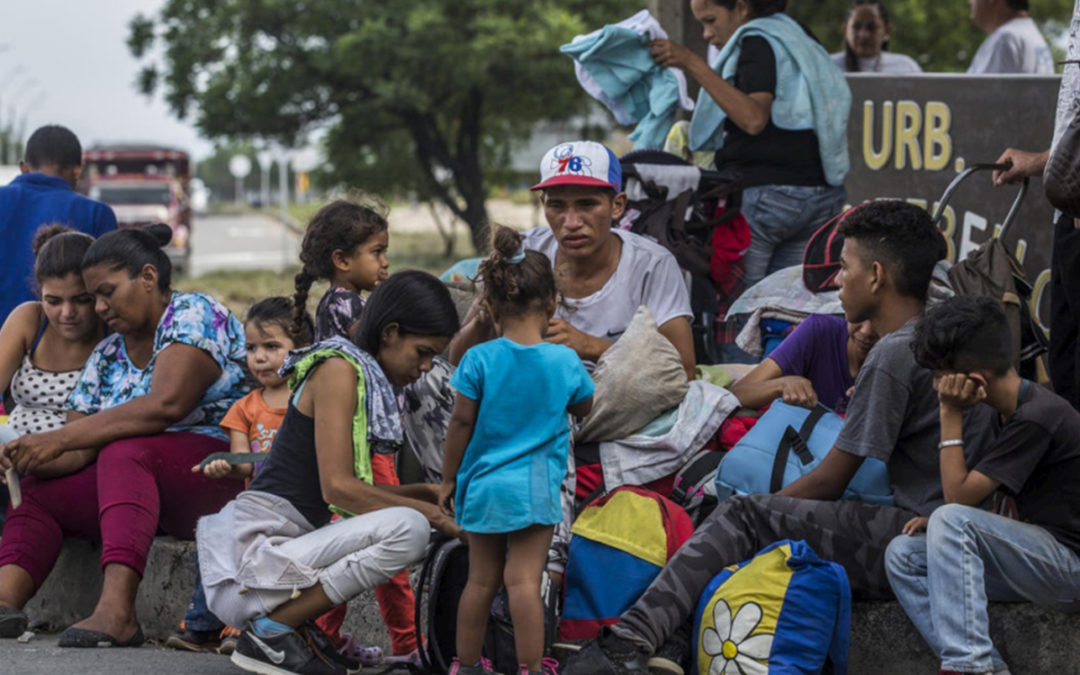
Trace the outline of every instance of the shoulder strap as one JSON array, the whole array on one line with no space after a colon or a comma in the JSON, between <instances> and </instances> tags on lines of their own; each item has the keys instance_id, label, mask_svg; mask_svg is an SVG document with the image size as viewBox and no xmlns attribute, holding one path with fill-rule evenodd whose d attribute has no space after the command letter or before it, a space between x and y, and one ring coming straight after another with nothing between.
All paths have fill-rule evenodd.
<instances>
[{"instance_id":1,"label":"shoulder strap","mask_svg":"<svg viewBox=\"0 0 1080 675\"><path fill-rule=\"evenodd\" d=\"M41 325L29 351L29 356L32 358L43 336L48 325L48 319L42 308L41 310L42 314Z\"/></svg>"},{"instance_id":2,"label":"shoulder strap","mask_svg":"<svg viewBox=\"0 0 1080 675\"><path fill-rule=\"evenodd\" d=\"M819 404L811 410L797 433L791 425L786 428L775 455L770 480L770 493L775 493L784 487L783 480L788 458L793 450L804 465L813 462L813 456L807 444L809 438L817 424L828 411L823 405Z\"/></svg>"}]
</instances>

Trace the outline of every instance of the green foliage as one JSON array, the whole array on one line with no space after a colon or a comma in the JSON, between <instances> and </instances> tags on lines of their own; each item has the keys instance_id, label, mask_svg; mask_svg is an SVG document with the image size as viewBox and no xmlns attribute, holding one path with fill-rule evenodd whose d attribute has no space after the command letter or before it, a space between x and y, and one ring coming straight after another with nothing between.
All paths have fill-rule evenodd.
<instances>
[{"instance_id":1,"label":"green foliage","mask_svg":"<svg viewBox=\"0 0 1080 675\"><path fill-rule=\"evenodd\" d=\"M966 70L979 44L987 37L970 23L968 3L960 0L883 0L891 16L891 31L890 50L913 56L927 72L962 72ZM789 14L807 25L831 53L843 49L843 25L852 0L790 0ZM1073 9L1073 0L1031 0L1031 14L1039 24L1051 45L1067 26Z\"/></svg>"},{"instance_id":2,"label":"green foliage","mask_svg":"<svg viewBox=\"0 0 1080 675\"><path fill-rule=\"evenodd\" d=\"M641 0L324 0L167 0L158 17L139 17L131 23L129 47L138 58L154 54L155 41L163 42L162 63L150 63L139 80L145 92L163 86L168 104L179 117L192 116L199 129L211 137L264 137L290 144L315 126L327 127L329 165L316 176L322 181L345 182L371 190L402 186L442 200L477 233L484 221L485 172L498 169L511 141L525 136L538 120L566 119L581 111L587 100L573 76L572 62L557 49L575 35L623 18L641 7Z\"/></svg>"}]
</instances>

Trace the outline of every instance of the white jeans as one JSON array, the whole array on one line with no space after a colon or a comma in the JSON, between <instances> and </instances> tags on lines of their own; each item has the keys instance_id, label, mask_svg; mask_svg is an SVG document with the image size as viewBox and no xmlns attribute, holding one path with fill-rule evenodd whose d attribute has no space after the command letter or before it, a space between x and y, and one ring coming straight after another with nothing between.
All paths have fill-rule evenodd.
<instances>
[{"instance_id":1,"label":"white jeans","mask_svg":"<svg viewBox=\"0 0 1080 675\"><path fill-rule=\"evenodd\" d=\"M416 510L404 507L392 507L340 520L278 545L277 552L318 571L320 583L330 600L336 605L344 603L364 591L378 586L423 557L430 535L430 525L427 519ZM269 612L289 600L292 592L285 590L258 590L258 595Z\"/></svg>"}]
</instances>

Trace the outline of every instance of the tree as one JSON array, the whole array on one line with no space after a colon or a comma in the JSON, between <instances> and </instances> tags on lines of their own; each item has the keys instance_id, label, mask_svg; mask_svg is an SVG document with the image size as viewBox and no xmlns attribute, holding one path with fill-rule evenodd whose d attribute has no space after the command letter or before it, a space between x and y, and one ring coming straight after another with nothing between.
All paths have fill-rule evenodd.
<instances>
[{"instance_id":1,"label":"tree","mask_svg":"<svg viewBox=\"0 0 1080 675\"><path fill-rule=\"evenodd\" d=\"M485 174L506 160L509 142L526 136L537 121L569 119L589 101L574 79L572 61L557 50L574 36L623 18L641 6L633 0L309 0L168 0L157 17L138 16L132 21L128 45L135 57L148 59L138 84L147 94L162 86L171 110L182 119L191 115L202 132L212 138L260 136L291 144L315 127L326 127L329 166L321 173L371 190L387 187L390 182L438 199L469 225L479 250L486 247L483 234L487 219ZM153 59L157 40L165 45L158 60Z\"/></svg>"},{"instance_id":2,"label":"tree","mask_svg":"<svg viewBox=\"0 0 1080 675\"><path fill-rule=\"evenodd\" d=\"M962 72L966 70L976 50L986 36L970 23L968 3L957 0L934 2L926 0L883 0L891 16L891 29L890 49L914 57L926 71L947 72ZM830 52L841 51L843 44L843 24L853 0L790 0L789 14L807 25ZM1073 8L1073 0L1031 0L1031 13L1051 43L1067 27Z\"/></svg>"}]
</instances>

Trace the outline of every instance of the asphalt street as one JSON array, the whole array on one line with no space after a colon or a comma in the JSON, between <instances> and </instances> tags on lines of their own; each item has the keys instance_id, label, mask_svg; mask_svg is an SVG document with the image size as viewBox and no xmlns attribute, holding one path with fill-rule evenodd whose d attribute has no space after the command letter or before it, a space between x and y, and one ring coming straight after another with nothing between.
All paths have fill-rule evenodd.
<instances>
[{"instance_id":1,"label":"asphalt street","mask_svg":"<svg viewBox=\"0 0 1080 675\"><path fill-rule=\"evenodd\" d=\"M193 225L191 268L191 275L196 276L219 270L283 269L288 266L297 264L300 237L276 220L260 213L230 216L205 216L196 218Z\"/></svg>"},{"instance_id":2,"label":"asphalt street","mask_svg":"<svg viewBox=\"0 0 1080 675\"><path fill-rule=\"evenodd\" d=\"M214 675L238 675L244 672L231 664L227 657L214 654L199 654L175 651L154 645L145 645L141 648L73 649L59 649L56 635L38 635L28 643L20 643L14 640L0 640L0 675L179 675L183 674Z\"/></svg>"}]
</instances>

